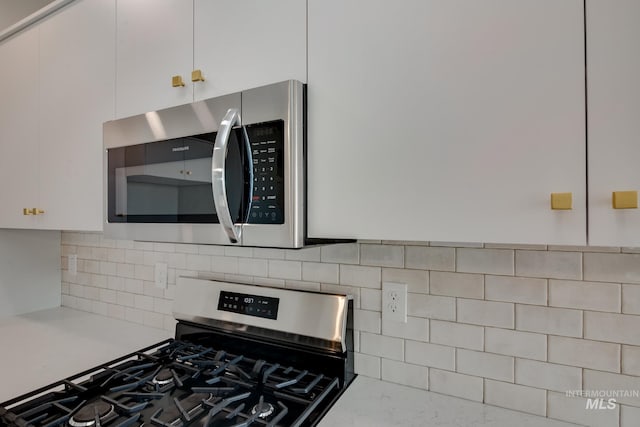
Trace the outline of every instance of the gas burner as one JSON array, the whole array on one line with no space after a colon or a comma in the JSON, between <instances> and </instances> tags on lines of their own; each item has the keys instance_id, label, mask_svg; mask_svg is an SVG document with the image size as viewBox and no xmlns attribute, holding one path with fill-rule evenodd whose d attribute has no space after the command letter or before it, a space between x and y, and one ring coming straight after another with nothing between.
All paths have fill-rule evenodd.
<instances>
[{"instance_id":1,"label":"gas burner","mask_svg":"<svg viewBox=\"0 0 640 427\"><path fill-rule=\"evenodd\" d=\"M171 369L165 368L166 369L162 369L153 379L152 382L157 385L162 386L172 383L174 381L174 377L172 372Z\"/></svg>"},{"instance_id":2,"label":"gas burner","mask_svg":"<svg viewBox=\"0 0 640 427\"><path fill-rule=\"evenodd\" d=\"M273 405L267 402L264 402L262 398L261 398L259 403L254 406L251 411L252 415L258 414L259 419L260 418L266 418L273 413L275 409Z\"/></svg>"},{"instance_id":3,"label":"gas burner","mask_svg":"<svg viewBox=\"0 0 640 427\"><path fill-rule=\"evenodd\" d=\"M96 426L96 418L100 423L111 417L114 413L114 408L112 404L100 401L90 403L82 407L68 422L69 426L74 427L91 427Z\"/></svg>"}]
</instances>

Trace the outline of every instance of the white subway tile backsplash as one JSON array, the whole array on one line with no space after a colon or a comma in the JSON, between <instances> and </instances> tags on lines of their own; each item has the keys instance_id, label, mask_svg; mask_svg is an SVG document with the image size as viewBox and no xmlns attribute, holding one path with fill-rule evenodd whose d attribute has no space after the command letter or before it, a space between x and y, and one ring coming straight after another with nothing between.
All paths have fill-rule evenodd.
<instances>
[{"instance_id":1,"label":"white subway tile backsplash","mask_svg":"<svg viewBox=\"0 0 640 427\"><path fill-rule=\"evenodd\" d=\"M351 243L347 244L327 245L321 247L321 261L323 262L345 264L358 264L360 259L359 245L355 243Z\"/></svg>"},{"instance_id":2,"label":"white subway tile backsplash","mask_svg":"<svg viewBox=\"0 0 640 427\"><path fill-rule=\"evenodd\" d=\"M636 376L631 376L584 369L584 389L589 390L616 390L628 392L629 393L620 393L615 397L618 403L627 404L633 406L640 407L640 378Z\"/></svg>"},{"instance_id":3,"label":"white subway tile backsplash","mask_svg":"<svg viewBox=\"0 0 640 427\"><path fill-rule=\"evenodd\" d=\"M640 408L624 405L620 405L620 427L638 427L640 424Z\"/></svg>"},{"instance_id":4,"label":"white subway tile backsplash","mask_svg":"<svg viewBox=\"0 0 640 427\"><path fill-rule=\"evenodd\" d=\"M580 281L554 280L549 281L549 306L572 308L588 310L616 312L620 312L621 292L621 285L617 284Z\"/></svg>"},{"instance_id":5,"label":"white subway tile backsplash","mask_svg":"<svg viewBox=\"0 0 640 427\"><path fill-rule=\"evenodd\" d=\"M518 358L515 363L515 383L533 387L561 392L565 392L568 390L580 390L582 383L582 369L577 367L568 366Z\"/></svg>"},{"instance_id":6,"label":"white subway tile backsplash","mask_svg":"<svg viewBox=\"0 0 640 427\"><path fill-rule=\"evenodd\" d=\"M549 362L559 363L561 364L614 372L620 372L620 345L616 344L594 341L549 335L548 344L549 348L548 355Z\"/></svg>"},{"instance_id":7,"label":"white subway tile backsplash","mask_svg":"<svg viewBox=\"0 0 640 427\"><path fill-rule=\"evenodd\" d=\"M336 264L313 262L302 262L302 279L306 281L312 281L333 284L339 284L339 265Z\"/></svg>"},{"instance_id":8,"label":"white subway tile backsplash","mask_svg":"<svg viewBox=\"0 0 640 427\"><path fill-rule=\"evenodd\" d=\"M512 329L514 328L514 304L508 303L457 298L457 322L487 326L491 326Z\"/></svg>"},{"instance_id":9,"label":"white subway tile backsplash","mask_svg":"<svg viewBox=\"0 0 640 427\"><path fill-rule=\"evenodd\" d=\"M640 285L622 284L622 312L626 314L631 314L640 315Z\"/></svg>"},{"instance_id":10,"label":"white subway tile backsplash","mask_svg":"<svg viewBox=\"0 0 640 427\"><path fill-rule=\"evenodd\" d=\"M147 311L153 311L154 306L154 302L153 298L148 296L142 295L135 295L134 298L134 306L139 309Z\"/></svg>"},{"instance_id":11,"label":"white subway tile backsplash","mask_svg":"<svg viewBox=\"0 0 640 427\"><path fill-rule=\"evenodd\" d=\"M456 348L452 347L429 343L407 340L405 343L405 361L412 364L421 365L445 370L454 371L456 362L455 357Z\"/></svg>"},{"instance_id":12,"label":"white subway tile backsplash","mask_svg":"<svg viewBox=\"0 0 640 427\"><path fill-rule=\"evenodd\" d=\"M361 353L356 353L354 359L355 370L358 374L374 378L381 379L381 358Z\"/></svg>"},{"instance_id":13,"label":"white subway tile backsplash","mask_svg":"<svg viewBox=\"0 0 640 427\"><path fill-rule=\"evenodd\" d=\"M450 346L475 350L483 350L484 344L484 329L478 326L461 324L436 320L430 321L430 336L431 342Z\"/></svg>"},{"instance_id":14,"label":"white subway tile backsplash","mask_svg":"<svg viewBox=\"0 0 640 427\"><path fill-rule=\"evenodd\" d=\"M624 345L622 347L622 373L629 375L640 376L640 347Z\"/></svg>"},{"instance_id":15,"label":"white subway tile backsplash","mask_svg":"<svg viewBox=\"0 0 640 427\"><path fill-rule=\"evenodd\" d=\"M406 268L413 269L434 270L441 271L455 271L455 248L437 247L413 246L405 246L405 264Z\"/></svg>"},{"instance_id":16,"label":"white subway tile backsplash","mask_svg":"<svg viewBox=\"0 0 640 427\"><path fill-rule=\"evenodd\" d=\"M486 327L485 330L485 351L495 353L545 361L547 354L547 335L503 329Z\"/></svg>"},{"instance_id":17,"label":"white subway tile backsplash","mask_svg":"<svg viewBox=\"0 0 640 427\"><path fill-rule=\"evenodd\" d=\"M406 323L391 321L387 321L383 320L382 325L382 335L410 339L418 341L429 341L429 320L425 318L421 318L408 316Z\"/></svg>"},{"instance_id":18,"label":"white subway tile backsplash","mask_svg":"<svg viewBox=\"0 0 640 427\"><path fill-rule=\"evenodd\" d=\"M620 254L598 253L584 253L584 275L585 280L595 281L610 282L640 283L640 254Z\"/></svg>"},{"instance_id":19,"label":"white subway tile backsplash","mask_svg":"<svg viewBox=\"0 0 640 427\"><path fill-rule=\"evenodd\" d=\"M460 272L475 273L482 273L500 275L514 275L514 251L505 249L484 249L462 248L456 248L456 271Z\"/></svg>"},{"instance_id":20,"label":"white subway tile backsplash","mask_svg":"<svg viewBox=\"0 0 640 427\"><path fill-rule=\"evenodd\" d=\"M603 341L625 344L636 345L640 345L640 316L617 314L594 312L585 312L585 331L584 338Z\"/></svg>"},{"instance_id":21,"label":"white subway tile backsplash","mask_svg":"<svg viewBox=\"0 0 640 427\"><path fill-rule=\"evenodd\" d=\"M423 389L428 389L428 368L392 360L382 359L382 380Z\"/></svg>"},{"instance_id":22,"label":"white subway tile backsplash","mask_svg":"<svg viewBox=\"0 0 640 427\"><path fill-rule=\"evenodd\" d=\"M546 391L544 390L533 388L520 385L486 379L484 383L485 389L485 403L537 415L546 416Z\"/></svg>"},{"instance_id":23,"label":"white subway tile backsplash","mask_svg":"<svg viewBox=\"0 0 640 427\"><path fill-rule=\"evenodd\" d=\"M268 260L264 259L243 258L239 258L237 262L237 272L242 275L253 276L257 276L266 277L268 274Z\"/></svg>"},{"instance_id":24,"label":"white subway tile backsplash","mask_svg":"<svg viewBox=\"0 0 640 427\"><path fill-rule=\"evenodd\" d=\"M360 264L363 265L400 268L404 267L404 246L380 245L376 245L364 244L360 246Z\"/></svg>"},{"instance_id":25,"label":"white subway tile backsplash","mask_svg":"<svg viewBox=\"0 0 640 427\"><path fill-rule=\"evenodd\" d=\"M582 321L582 311L576 310L535 306L516 304L516 330L574 337L582 337L583 326Z\"/></svg>"},{"instance_id":26,"label":"white subway tile backsplash","mask_svg":"<svg viewBox=\"0 0 640 427\"><path fill-rule=\"evenodd\" d=\"M484 297L484 276L479 274L470 274L433 271L430 271L430 293L436 295L451 296L481 299Z\"/></svg>"},{"instance_id":27,"label":"white subway tile backsplash","mask_svg":"<svg viewBox=\"0 0 640 427\"><path fill-rule=\"evenodd\" d=\"M407 309L409 316L421 317L434 319L447 320L455 320L456 312L455 298L439 296L419 294L408 294Z\"/></svg>"},{"instance_id":28,"label":"white subway tile backsplash","mask_svg":"<svg viewBox=\"0 0 640 427\"><path fill-rule=\"evenodd\" d=\"M239 266L240 262L244 262L246 260L243 258L232 257L226 256L218 256L214 255L209 257L211 264L210 268L212 272L230 274L238 274L239 270Z\"/></svg>"},{"instance_id":29,"label":"white subway tile backsplash","mask_svg":"<svg viewBox=\"0 0 640 427\"><path fill-rule=\"evenodd\" d=\"M301 280L302 278L302 263L298 261L289 261L273 260L269 260L268 265L269 277L278 279Z\"/></svg>"},{"instance_id":30,"label":"white subway tile backsplash","mask_svg":"<svg viewBox=\"0 0 640 427\"><path fill-rule=\"evenodd\" d=\"M515 261L515 272L516 276L565 279L573 279L578 280L582 278L582 254L577 252L528 251L516 250Z\"/></svg>"},{"instance_id":31,"label":"white subway tile backsplash","mask_svg":"<svg viewBox=\"0 0 640 427\"><path fill-rule=\"evenodd\" d=\"M514 358L507 356L488 353L480 351L474 351L463 349L456 349L456 372L503 381L514 382Z\"/></svg>"},{"instance_id":32,"label":"white subway tile backsplash","mask_svg":"<svg viewBox=\"0 0 640 427\"><path fill-rule=\"evenodd\" d=\"M547 279L513 277L488 275L485 277L484 290L484 298L488 300L519 303L537 305L547 305Z\"/></svg>"},{"instance_id":33,"label":"white subway tile backsplash","mask_svg":"<svg viewBox=\"0 0 640 427\"><path fill-rule=\"evenodd\" d=\"M476 401L483 402L483 380L482 378L431 368L429 371L429 389L432 391Z\"/></svg>"},{"instance_id":34,"label":"white subway tile backsplash","mask_svg":"<svg viewBox=\"0 0 640 427\"><path fill-rule=\"evenodd\" d=\"M377 334L381 334L381 313L376 311L358 310L354 310L354 328L357 330Z\"/></svg>"},{"instance_id":35,"label":"white subway tile backsplash","mask_svg":"<svg viewBox=\"0 0 640 427\"><path fill-rule=\"evenodd\" d=\"M388 282L405 283L409 293L429 293L429 272L424 270L401 269L395 268L382 268L382 282Z\"/></svg>"},{"instance_id":36,"label":"white subway tile backsplash","mask_svg":"<svg viewBox=\"0 0 640 427\"><path fill-rule=\"evenodd\" d=\"M123 262L130 264L143 264L144 262L144 251L140 250L136 250L129 249L125 250L125 258Z\"/></svg>"},{"instance_id":37,"label":"white subway tile backsplash","mask_svg":"<svg viewBox=\"0 0 640 427\"><path fill-rule=\"evenodd\" d=\"M371 288L381 289L381 268L379 267L360 266L348 265L340 265L339 273L340 275L339 280L340 284L366 287Z\"/></svg>"},{"instance_id":38,"label":"white subway tile backsplash","mask_svg":"<svg viewBox=\"0 0 640 427\"><path fill-rule=\"evenodd\" d=\"M186 257L186 268L190 270L201 271L210 271L212 268L212 257L207 255L188 254Z\"/></svg>"},{"instance_id":39,"label":"white subway tile backsplash","mask_svg":"<svg viewBox=\"0 0 640 427\"><path fill-rule=\"evenodd\" d=\"M397 360L401 361L404 360L404 339L390 337L364 332L360 332L360 351L363 353L384 358Z\"/></svg>"},{"instance_id":40,"label":"white subway tile backsplash","mask_svg":"<svg viewBox=\"0 0 640 427\"><path fill-rule=\"evenodd\" d=\"M306 248L299 250L139 242L104 239L100 233L62 233L62 305L173 331L175 327L172 311L176 277L182 275L255 284L353 295L356 312L354 338L356 373L523 411L591 425L625 427L638 424L640 404L629 398L614 410L585 410L585 398L566 398L565 388L601 388L605 389L640 388L640 251L614 248L519 245L374 241ZM408 323L381 321L381 284L384 280L408 285ZM154 287L154 266L158 261L169 265L167 289ZM72 275L66 270L68 254L78 254L78 274Z\"/></svg>"},{"instance_id":41,"label":"white subway tile backsplash","mask_svg":"<svg viewBox=\"0 0 640 427\"><path fill-rule=\"evenodd\" d=\"M382 292L379 290L365 288L360 289L360 308L366 310L381 311Z\"/></svg>"},{"instance_id":42,"label":"white subway tile backsplash","mask_svg":"<svg viewBox=\"0 0 640 427\"><path fill-rule=\"evenodd\" d=\"M313 262L320 262L321 258L321 247L310 247L308 248L294 249L285 251L285 259L290 260L304 261Z\"/></svg>"}]
</instances>

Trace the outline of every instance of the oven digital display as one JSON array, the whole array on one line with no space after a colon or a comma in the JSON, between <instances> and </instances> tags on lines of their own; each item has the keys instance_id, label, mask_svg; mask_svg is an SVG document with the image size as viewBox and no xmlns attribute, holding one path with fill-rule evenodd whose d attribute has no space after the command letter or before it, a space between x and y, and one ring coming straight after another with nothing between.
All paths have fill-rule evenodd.
<instances>
[{"instance_id":1,"label":"oven digital display","mask_svg":"<svg viewBox=\"0 0 640 427\"><path fill-rule=\"evenodd\" d=\"M279 298L261 296L230 292L221 290L218 305L218 310L231 312L270 319L277 319L277 315L279 302Z\"/></svg>"}]
</instances>

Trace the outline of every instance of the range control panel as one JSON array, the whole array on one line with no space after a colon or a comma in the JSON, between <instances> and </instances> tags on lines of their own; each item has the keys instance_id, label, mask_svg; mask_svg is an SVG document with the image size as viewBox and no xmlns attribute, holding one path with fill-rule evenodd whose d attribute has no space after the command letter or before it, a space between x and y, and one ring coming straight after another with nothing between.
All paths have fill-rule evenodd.
<instances>
[{"instance_id":1,"label":"range control panel","mask_svg":"<svg viewBox=\"0 0 640 427\"><path fill-rule=\"evenodd\" d=\"M246 128L251 147L253 160L253 195L249 214L248 223L253 224L284 224L284 120L275 121L250 125Z\"/></svg>"},{"instance_id":2,"label":"range control panel","mask_svg":"<svg viewBox=\"0 0 640 427\"><path fill-rule=\"evenodd\" d=\"M218 303L218 310L231 312L270 319L277 320L279 298L261 296L224 291L220 291L220 295Z\"/></svg>"}]
</instances>

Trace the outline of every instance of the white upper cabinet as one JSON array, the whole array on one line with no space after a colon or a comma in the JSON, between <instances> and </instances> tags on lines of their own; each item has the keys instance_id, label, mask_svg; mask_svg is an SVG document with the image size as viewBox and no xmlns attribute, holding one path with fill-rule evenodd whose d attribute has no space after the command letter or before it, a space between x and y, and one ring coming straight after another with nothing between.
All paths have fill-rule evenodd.
<instances>
[{"instance_id":1,"label":"white upper cabinet","mask_svg":"<svg viewBox=\"0 0 640 427\"><path fill-rule=\"evenodd\" d=\"M31 209L35 207L38 199L38 185L40 172L37 165L38 159L38 38L38 29L34 28L0 44L0 181L2 185L0 192L0 228L32 228L36 223L35 217L23 214L23 208Z\"/></svg>"},{"instance_id":2,"label":"white upper cabinet","mask_svg":"<svg viewBox=\"0 0 640 427\"><path fill-rule=\"evenodd\" d=\"M381 0L309 0L308 23L308 231L310 236L374 239L560 244L585 244L586 233L584 30L583 0L404 0L398 3ZM572 193L572 210L550 210L550 193Z\"/></svg>"},{"instance_id":3,"label":"white upper cabinet","mask_svg":"<svg viewBox=\"0 0 640 427\"><path fill-rule=\"evenodd\" d=\"M116 117L124 117L190 102L193 98L193 89L190 79L193 61L193 2L189 0L118 0L117 4L116 113ZM184 85L173 86L172 76L180 76Z\"/></svg>"},{"instance_id":4,"label":"white upper cabinet","mask_svg":"<svg viewBox=\"0 0 640 427\"><path fill-rule=\"evenodd\" d=\"M238 91L291 78L306 81L306 2L298 0L246 1L216 0L118 0L117 17L117 64L116 117L124 117ZM192 81L193 70L200 70L204 80ZM173 87L173 76L179 77L183 83Z\"/></svg>"},{"instance_id":5,"label":"white upper cabinet","mask_svg":"<svg viewBox=\"0 0 640 427\"><path fill-rule=\"evenodd\" d=\"M624 209L613 209L612 193L630 191L631 203L640 190L640 49L638 45L640 38L640 2L633 0L600 1L586 0L587 42L587 61L589 192L589 245L640 246L640 210L636 208Z\"/></svg>"},{"instance_id":6,"label":"white upper cabinet","mask_svg":"<svg viewBox=\"0 0 640 427\"><path fill-rule=\"evenodd\" d=\"M194 13L194 69L202 70L204 81L194 83L194 96L196 100L204 99L290 79L306 82L306 2L298 0L248 0L244 1L230 0L195 0Z\"/></svg>"},{"instance_id":7,"label":"white upper cabinet","mask_svg":"<svg viewBox=\"0 0 640 427\"><path fill-rule=\"evenodd\" d=\"M0 105L0 178L4 184L0 197L0 227L7 228L82 230L102 230L102 122L113 118L114 105L115 7L114 0L81 0L53 15L37 26L0 45L0 91L2 98Z\"/></svg>"},{"instance_id":8,"label":"white upper cabinet","mask_svg":"<svg viewBox=\"0 0 640 427\"><path fill-rule=\"evenodd\" d=\"M40 193L38 206L45 210L39 228L90 230L102 230L103 217L102 122L113 119L114 112L115 38L115 2L111 0L82 0L40 24L40 142L39 155Z\"/></svg>"}]
</instances>

